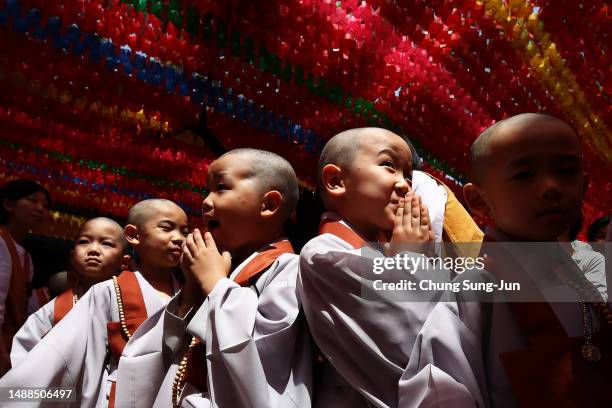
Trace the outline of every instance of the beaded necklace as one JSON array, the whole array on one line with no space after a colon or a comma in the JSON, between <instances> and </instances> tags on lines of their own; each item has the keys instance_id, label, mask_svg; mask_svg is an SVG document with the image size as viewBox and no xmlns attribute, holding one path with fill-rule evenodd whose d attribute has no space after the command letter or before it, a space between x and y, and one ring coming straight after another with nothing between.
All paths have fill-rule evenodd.
<instances>
[{"instance_id":1,"label":"beaded necklace","mask_svg":"<svg viewBox=\"0 0 612 408\"><path fill-rule=\"evenodd\" d=\"M178 408L180 401L180 397L184 389L186 383L187 371L187 365L192 353L194 348L197 343L197 338L194 336L192 336L191 340L183 357L180 362L173 382L172 389L172 400L173 408Z\"/></svg>"},{"instance_id":2,"label":"beaded necklace","mask_svg":"<svg viewBox=\"0 0 612 408\"><path fill-rule=\"evenodd\" d=\"M593 310L604 324L612 325L612 312L606 302L597 301L595 302L586 302L585 299L601 299L600 295L591 283L582 274L571 274L562 267L561 270L557 269L557 275L563 283L576 290L578 297L578 301L583 317L583 331L584 343L581 348L581 353L584 359L590 362L598 362L602 357L602 353L599 347L592 343L593 323L591 314L589 308Z\"/></svg>"},{"instance_id":3,"label":"beaded necklace","mask_svg":"<svg viewBox=\"0 0 612 408\"><path fill-rule=\"evenodd\" d=\"M116 275L112 277L116 297L119 315L120 324L122 331L128 340L130 339L132 335L129 331L126 323L122 300L121 293Z\"/></svg>"}]
</instances>

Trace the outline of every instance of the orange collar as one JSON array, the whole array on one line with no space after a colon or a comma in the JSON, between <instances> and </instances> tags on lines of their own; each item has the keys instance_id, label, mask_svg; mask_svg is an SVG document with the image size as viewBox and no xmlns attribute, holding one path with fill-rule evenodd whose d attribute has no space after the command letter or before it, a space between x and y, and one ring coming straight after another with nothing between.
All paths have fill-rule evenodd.
<instances>
[{"instance_id":1,"label":"orange collar","mask_svg":"<svg viewBox=\"0 0 612 408\"><path fill-rule=\"evenodd\" d=\"M264 271L282 255L286 253L293 254L294 252L291 244L287 239L270 244L264 251L260 252L249 262L242 269L234 279L235 282L242 286L248 286L250 283L252 278Z\"/></svg>"},{"instance_id":2,"label":"orange collar","mask_svg":"<svg viewBox=\"0 0 612 408\"><path fill-rule=\"evenodd\" d=\"M348 243L355 249L360 249L366 245L366 241L358 234L339 220L327 219L325 218L321 220L319 231L320 235L327 233L334 235Z\"/></svg>"}]
</instances>

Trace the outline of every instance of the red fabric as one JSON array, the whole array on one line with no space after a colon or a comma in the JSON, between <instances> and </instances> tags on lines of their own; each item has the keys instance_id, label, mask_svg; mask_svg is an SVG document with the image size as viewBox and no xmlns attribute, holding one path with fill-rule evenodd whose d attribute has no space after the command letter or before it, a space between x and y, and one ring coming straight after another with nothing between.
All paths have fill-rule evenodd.
<instances>
[{"instance_id":1,"label":"red fabric","mask_svg":"<svg viewBox=\"0 0 612 408\"><path fill-rule=\"evenodd\" d=\"M351 245L354 249L358 249L365 246L365 241L354 231L340 222L335 220L322 220L319 229L319 234L321 235L327 233L334 235L342 239Z\"/></svg>"},{"instance_id":2,"label":"red fabric","mask_svg":"<svg viewBox=\"0 0 612 408\"><path fill-rule=\"evenodd\" d=\"M242 286L248 286L251 279L265 270L281 255L285 253L294 253L291 243L287 240L283 240L270 245L267 249L261 252L252 259L239 273L234 280L237 283Z\"/></svg>"},{"instance_id":3,"label":"red fabric","mask_svg":"<svg viewBox=\"0 0 612 408\"><path fill-rule=\"evenodd\" d=\"M63 292L55 299L53 319L53 325L56 325L72 308L74 304L74 293L72 287Z\"/></svg>"},{"instance_id":4,"label":"red fabric","mask_svg":"<svg viewBox=\"0 0 612 408\"><path fill-rule=\"evenodd\" d=\"M500 354L500 359L511 383L516 397L521 407L539 407L544 406L567 407L612 406L612 394L608 391L612 381L612 327L604 323L601 331L593 336L593 344L597 345L602 352L602 359L597 362L587 362L580 353L585 339L568 337L550 304L543 302L513 302L509 304L515 318L527 340L527 344L524 348ZM522 290L528 287L532 290L538 290L519 264L498 245L488 252L486 243L495 241L486 235L482 253L488 254L485 269L501 280L510 273L514 281L520 280ZM517 274L516 270L524 272Z\"/></svg>"},{"instance_id":5,"label":"red fabric","mask_svg":"<svg viewBox=\"0 0 612 408\"><path fill-rule=\"evenodd\" d=\"M129 332L133 334L138 328L147 318L147 311L140 285L134 272L128 271L123 271L117 279L120 290L126 325ZM129 340L122 331L120 322L107 322L107 329L108 343L111 354L117 363L128 340ZM109 407L114 407L114 399L116 383L112 383L109 403Z\"/></svg>"},{"instance_id":6,"label":"red fabric","mask_svg":"<svg viewBox=\"0 0 612 408\"><path fill-rule=\"evenodd\" d=\"M5 302L5 313L2 331L2 340L8 353L11 351L13 337L19 329L25 322L28 316L28 300L29 296L28 291L30 263L29 262L29 257L26 253L23 262L19 257L15 243L6 228L0 227L0 237L4 240L11 258L11 262L12 268L9 288Z\"/></svg>"}]
</instances>

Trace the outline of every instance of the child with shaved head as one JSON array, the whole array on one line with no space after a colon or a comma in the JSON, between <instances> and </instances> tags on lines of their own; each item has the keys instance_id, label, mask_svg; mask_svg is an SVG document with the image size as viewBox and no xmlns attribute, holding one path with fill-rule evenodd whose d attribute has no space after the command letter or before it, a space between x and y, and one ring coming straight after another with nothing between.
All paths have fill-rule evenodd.
<instances>
[{"instance_id":1,"label":"child with shaved head","mask_svg":"<svg viewBox=\"0 0 612 408\"><path fill-rule=\"evenodd\" d=\"M127 249L127 242L124 236L122 227L115 221L109 218L97 217L83 223L74 242L74 247L70 255L70 262L72 271L75 277L72 287L68 289L42 307L35 313L31 315L14 337L11 352L11 360L12 366L16 366L37 343L70 311L75 303L95 284L109 279L121 271L120 267Z\"/></svg>"},{"instance_id":2,"label":"child with shaved head","mask_svg":"<svg viewBox=\"0 0 612 408\"><path fill-rule=\"evenodd\" d=\"M295 209L298 199L298 185L294 170L284 158L270 152L252 149L237 149L224 154L209 166L206 186L208 193L202 204L206 232L195 231L187 237L182 257L182 267L186 280L182 291L168 305L165 310L152 317L145 325L150 331L141 331L131 347L126 349L120 363L118 396L129 406L179 407L310 407L311 364L308 338L304 332L296 288L298 261L290 243L284 236L283 225Z\"/></svg>"},{"instance_id":3,"label":"child with shaved head","mask_svg":"<svg viewBox=\"0 0 612 408\"><path fill-rule=\"evenodd\" d=\"M482 133L471 148L472 182L464 187L465 197L472 211L493 221L494 226L487 229L481 255L486 258L485 270L466 272L457 278L457 282L478 281L499 284L504 281L520 283L517 292L504 292L501 301L476 302L465 293L448 294L452 301L438 304L426 322L417 340L410 363L401 381L400 402L407 406L436 406L448 404L455 406L612 406L612 395L608 389L612 379L612 314L597 290L584 276L566 252L555 241L578 220L584 189L584 178L580 142L574 130L561 120L547 115L530 113L515 116L497 123Z\"/></svg>"},{"instance_id":4,"label":"child with shaved head","mask_svg":"<svg viewBox=\"0 0 612 408\"><path fill-rule=\"evenodd\" d=\"M300 253L300 297L313 338L327 361L317 385L316 406L365 406L394 407L398 401L398 382L409 357L413 341L432 306L427 302L402 302L391 300L382 292L363 297L364 287L372 288L373 258L392 257L410 249L414 257L422 257L428 244L434 240L427 208L412 189L413 161L411 151L406 140L390 131L377 128L364 128L345 131L333 137L324 148L318 165L318 191L328 211L322 217L319 236L307 243ZM438 274L435 279L449 280L448 271L426 271L419 269L412 275L407 272L401 276L413 283L431 273ZM385 249L377 243L389 244Z\"/></svg>"},{"instance_id":5,"label":"child with shaved head","mask_svg":"<svg viewBox=\"0 0 612 408\"><path fill-rule=\"evenodd\" d=\"M173 270L179 266L183 242L188 232L187 217L184 211L172 201L161 199L152 199L139 202L130 209L124 233L127 241L138 255L139 265L138 272L126 271L103 282L93 285L83 297L39 343L26 355L24 359L0 380L0 387L62 387L73 388L78 405L82 407L123 406L122 401L115 399L117 367L124 347L147 317L162 309L178 288L173 279ZM84 260L88 268L96 266L94 258ZM88 271L85 277L89 280L93 277Z\"/></svg>"}]
</instances>

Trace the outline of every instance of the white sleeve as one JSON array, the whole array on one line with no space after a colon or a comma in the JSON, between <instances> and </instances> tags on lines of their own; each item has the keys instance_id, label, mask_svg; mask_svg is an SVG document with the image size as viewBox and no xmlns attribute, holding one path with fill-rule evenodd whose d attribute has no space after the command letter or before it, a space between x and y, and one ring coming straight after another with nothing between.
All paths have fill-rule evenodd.
<instances>
[{"instance_id":1,"label":"white sleeve","mask_svg":"<svg viewBox=\"0 0 612 408\"><path fill-rule=\"evenodd\" d=\"M480 366L482 362L482 353L480 340L476 334L466 327L453 310L457 305L440 303L434 309L421 329L408 364L399 382L399 407L446 407L452 401L452 406L465 407L485 406L486 396L482 394L477 375L482 370L474 370L474 366Z\"/></svg>"},{"instance_id":2,"label":"white sleeve","mask_svg":"<svg viewBox=\"0 0 612 408\"><path fill-rule=\"evenodd\" d=\"M226 278L219 281L202 306L192 319L187 329L191 333L205 340L210 394L213 401L220 406L245 407L278 407L310 405L309 380L310 357L299 337L303 332L300 328L299 305L296 290L297 268L297 255L283 255L259 278L266 280L259 296L252 288L240 286L232 280ZM296 370L295 355L301 363L308 359L308 367L303 364Z\"/></svg>"},{"instance_id":3,"label":"white sleeve","mask_svg":"<svg viewBox=\"0 0 612 408\"><path fill-rule=\"evenodd\" d=\"M595 288L599 291L605 302L608 298L606 280L605 257L598 252L590 250L592 251L582 251L580 267L588 281L592 283Z\"/></svg>"},{"instance_id":4,"label":"white sleeve","mask_svg":"<svg viewBox=\"0 0 612 408\"><path fill-rule=\"evenodd\" d=\"M450 293L447 297L452 301L438 303L421 329L400 383L399 392L399 399L408 402L411 396L418 396L425 406L445 406L446 396L456 396L458 406L501 407L513 407L517 404L511 386L500 359L500 355L508 351L518 349L524 346L524 339L508 304L501 302L478 302L464 298L461 292L457 294ZM469 271L457 277L453 282L462 282L463 280L487 282L494 278L485 271ZM417 406L407 403L406 407Z\"/></svg>"},{"instance_id":5,"label":"white sleeve","mask_svg":"<svg viewBox=\"0 0 612 408\"><path fill-rule=\"evenodd\" d=\"M0 331L3 324L5 315L6 305L5 305L8 294L12 272L12 266L11 257L5 242L0 237Z\"/></svg>"},{"instance_id":6,"label":"white sleeve","mask_svg":"<svg viewBox=\"0 0 612 408\"><path fill-rule=\"evenodd\" d=\"M111 319L111 303L113 299L110 289L105 283L100 283L91 288L85 295L72 309L25 357L20 364L12 368L0 381L0 387L61 387L74 388L80 407L95 407L106 399L106 371L105 366L107 354L107 324Z\"/></svg>"},{"instance_id":7,"label":"white sleeve","mask_svg":"<svg viewBox=\"0 0 612 408\"><path fill-rule=\"evenodd\" d=\"M53 327L53 318L55 299L53 299L37 311L29 316L25 323L14 336L11 351L11 362L12 366L16 366L24 359L28 352L34 348L38 343Z\"/></svg>"},{"instance_id":8,"label":"white sleeve","mask_svg":"<svg viewBox=\"0 0 612 408\"><path fill-rule=\"evenodd\" d=\"M424 204L426 204L428 210L432 228L434 233L436 242L441 242L444 223L445 208L448 198L448 194L445 188L437 183L438 182L426 173L416 170L413 173L412 189L421 197Z\"/></svg>"}]
</instances>

